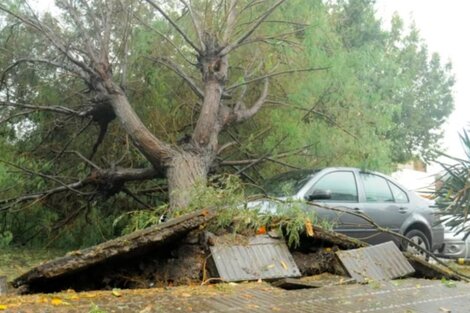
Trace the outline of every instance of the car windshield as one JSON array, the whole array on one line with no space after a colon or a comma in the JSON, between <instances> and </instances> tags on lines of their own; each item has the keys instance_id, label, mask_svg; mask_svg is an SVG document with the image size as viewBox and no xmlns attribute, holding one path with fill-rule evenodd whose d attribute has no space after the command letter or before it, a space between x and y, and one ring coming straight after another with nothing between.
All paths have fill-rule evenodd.
<instances>
[{"instance_id":1,"label":"car windshield","mask_svg":"<svg viewBox=\"0 0 470 313\"><path fill-rule=\"evenodd\" d=\"M293 196L320 170L300 170L298 171L293 171L284 173L273 177L267 180L263 185L263 189L267 195L271 196L280 197Z\"/></svg>"}]
</instances>

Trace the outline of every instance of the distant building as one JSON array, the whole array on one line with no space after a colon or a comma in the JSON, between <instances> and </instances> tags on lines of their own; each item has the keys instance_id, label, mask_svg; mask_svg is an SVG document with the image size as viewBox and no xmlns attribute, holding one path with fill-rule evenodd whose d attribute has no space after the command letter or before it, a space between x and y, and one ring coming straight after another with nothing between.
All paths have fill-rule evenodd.
<instances>
[{"instance_id":1,"label":"distant building","mask_svg":"<svg viewBox=\"0 0 470 313\"><path fill-rule=\"evenodd\" d=\"M408 189L415 192L419 195L427 199L431 199L436 189L436 175L427 172L427 167L425 163L420 160L414 160L405 164L399 165L397 171L391 174L392 177L401 184Z\"/></svg>"}]
</instances>

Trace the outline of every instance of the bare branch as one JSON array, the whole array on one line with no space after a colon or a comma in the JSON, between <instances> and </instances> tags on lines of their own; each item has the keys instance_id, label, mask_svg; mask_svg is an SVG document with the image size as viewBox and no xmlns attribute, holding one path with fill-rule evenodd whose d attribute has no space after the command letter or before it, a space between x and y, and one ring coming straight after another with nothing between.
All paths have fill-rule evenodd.
<instances>
[{"instance_id":1,"label":"bare branch","mask_svg":"<svg viewBox=\"0 0 470 313\"><path fill-rule=\"evenodd\" d=\"M55 177L50 175L48 175L31 170L15 164L5 160L0 159L0 162L10 166L21 170L22 171L31 175L38 176L45 179L51 180L59 184L68 189L81 195L85 195L85 194L71 187Z\"/></svg>"},{"instance_id":2,"label":"bare branch","mask_svg":"<svg viewBox=\"0 0 470 313\"><path fill-rule=\"evenodd\" d=\"M269 156L275 148L276 149L287 137L288 136L285 136L279 140L268 152L259 158L255 160L241 169L236 172L235 175L237 175L243 172L257 164L261 162Z\"/></svg>"},{"instance_id":3,"label":"bare branch","mask_svg":"<svg viewBox=\"0 0 470 313\"><path fill-rule=\"evenodd\" d=\"M220 53L221 56L226 55L229 53L236 47L250 37L267 17L271 15L271 14L278 6L282 4L286 0L279 0L271 6L265 13L260 16L248 30L248 31L239 38L236 40L231 44L222 49Z\"/></svg>"},{"instance_id":4,"label":"bare branch","mask_svg":"<svg viewBox=\"0 0 470 313\"><path fill-rule=\"evenodd\" d=\"M0 124L6 123L7 122L17 117L22 116L26 116L34 112L34 110L28 110L30 111L25 111L14 114L12 114L2 119L0 119Z\"/></svg>"},{"instance_id":5,"label":"bare branch","mask_svg":"<svg viewBox=\"0 0 470 313\"><path fill-rule=\"evenodd\" d=\"M41 63L64 69L68 71L76 74L80 76L81 74L80 70L78 68L74 68L68 65L61 63L60 63L45 59L22 58L17 60L12 64L10 65L4 70L0 79L0 83L2 84L4 83L6 74L11 70L17 66L23 63Z\"/></svg>"},{"instance_id":6,"label":"bare branch","mask_svg":"<svg viewBox=\"0 0 470 313\"><path fill-rule=\"evenodd\" d=\"M204 41L203 33L203 29L201 26L201 18L194 12L192 8L191 3L188 4L185 0L180 0L181 3L188 9L193 25L195 29L201 46L201 50L205 50L206 49Z\"/></svg>"},{"instance_id":7,"label":"bare branch","mask_svg":"<svg viewBox=\"0 0 470 313\"><path fill-rule=\"evenodd\" d=\"M60 158L64 152L72 142L86 130L91 124L93 120L91 118L78 132L74 134L64 146L60 152L55 156L54 160L56 160Z\"/></svg>"},{"instance_id":8,"label":"bare branch","mask_svg":"<svg viewBox=\"0 0 470 313\"><path fill-rule=\"evenodd\" d=\"M319 68L313 68L295 69L277 72L276 72L269 74L264 75L250 80L245 81L241 83L230 86L225 90L230 91L244 85L250 84L268 78L294 73L303 72L309 72L327 70L331 68L329 67L321 67Z\"/></svg>"},{"instance_id":9,"label":"bare branch","mask_svg":"<svg viewBox=\"0 0 470 313\"><path fill-rule=\"evenodd\" d=\"M164 65L170 69L174 72L184 80L186 81L186 82L199 98L203 99L204 97L204 93L196 84L191 78L191 77L184 72L178 65L169 59L168 58L160 57L149 57L147 58L151 60L159 63Z\"/></svg>"},{"instance_id":10,"label":"bare branch","mask_svg":"<svg viewBox=\"0 0 470 313\"><path fill-rule=\"evenodd\" d=\"M78 192L80 195L85 196L95 195L98 191L89 192L85 193L78 190L87 186L94 185L98 186L105 184L106 186L114 184L122 185L126 182L133 181L148 180L162 175L161 171L153 168L131 169L117 169L99 170L93 171L90 175L85 178L69 184L61 183L61 186L60 186L36 193L13 198L0 200L0 205L4 205L0 209L0 211L5 211L15 205L26 202L43 200L52 195L68 191ZM33 175L44 176L44 174L37 173L26 169L20 168ZM4 162L14 167L19 168L19 167L8 162Z\"/></svg>"},{"instance_id":11,"label":"bare branch","mask_svg":"<svg viewBox=\"0 0 470 313\"><path fill-rule=\"evenodd\" d=\"M280 163L279 159L285 158L296 155L303 155L303 152L312 145L307 145L302 147L291 150L293 151L288 151L272 155L265 156L264 159L268 160L273 162ZM257 157L257 158L248 159L244 160L225 160L220 163L220 165L226 166L239 165L244 165L259 161L261 157ZM288 165L284 163L281 164L294 168L298 168L291 165Z\"/></svg>"},{"instance_id":12,"label":"bare branch","mask_svg":"<svg viewBox=\"0 0 470 313\"><path fill-rule=\"evenodd\" d=\"M151 0L144 0L148 3L158 11L175 29L184 39L194 50L200 54L201 52L201 48L197 47L190 39L184 31L160 8L160 6Z\"/></svg>"},{"instance_id":13,"label":"bare branch","mask_svg":"<svg viewBox=\"0 0 470 313\"><path fill-rule=\"evenodd\" d=\"M250 40L247 40L233 47L232 51L236 49L245 45L249 45L258 42L263 42L269 44L273 44L268 41L272 40L275 40L284 42L292 45L296 45L299 46L300 44L291 40L288 40L285 38L296 34L300 31L298 29L294 31L281 33L275 35L262 37L256 37ZM302 30L306 29L307 27L304 28L300 30L301 31Z\"/></svg>"},{"instance_id":14,"label":"bare branch","mask_svg":"<svg viewBox=\"0 0 470 313\"><path fill-rule=\"evenodd\" d=\"M47 111L61 114L70 115L74 115L79 117L83 117L85 116L83 112L79 112L66 107L60 106L44 106L36 105L24 104L14 103L6 101L0 101L0 106L13 107L29 109L33 111Z\"/></svg>"},{"instance_id":15,"label":"bare branch","mask_svg":"<svg viewBox=\"0 0 470 313\"><path fill-rule=\"evenodd\" d=\"M1 212L7 210L15 205L26 202L40 200L48 197L54 194L63 192L72 189L78 189L84 186L84 179L79 181L63 186L56 187L45 191L33 194L26 195L15 198L0 200L0 204L3 205L0 209ZM92 193L87 193L90 194Z\"/></svg>"},{"instance_id":16,"label":"bare branch","mask_svg":"<svg viewBox=\"0 0 470 313\"><path fill-rule=\"evenodd\" d=\"M23 16L12 11L5 7L0 4L0 10L16 18L25 24L31 27L37 31L41 34L69 60L74 64L80 68L80 76L85 79L87 79L86 72L90 75L94 75L93 69L72 55L70 50L55 34L51 29L39 21L39 20L36 16L36 20L32 20L31 18Z\"/></svg>"},{"instance_id":17,"label":"bare branch","mask_svg":"<svg viewBox=\"0 0 470 313\"><path fill-rule=\"evenodd\" d=\"M71 153L76 155L86 163L90 165L92 167L99 171L102 171L102 169L97 165L90 160L88 159L79 152L74 150L70 151L64 151L64 153Z\"/></svg>"},{"instance_id":18,"label":"bare branch","mask_svg":"<svg viewBox=\"0 0 470 313\"><path fill-rule=\"evenodd\" d=\"M195 63L190 61L177 45L167 36L141 19L140 17L135 14L133 16L143 25L156 33L165 40L170 43L170 44L177 52L177 53L181 55L186 62L194 66L196 66L196 64Z\"/></svg>"},{"instance_id":19,"label":"bare branch","mask_svg":"<svg viewBox=\"0 0 470 313\"><path fill-rule=\"evenodd\" d=\"M86 30L81 20L79 19L81 18L76 6L74 6L72 2L70 0L68 1L64 1L63 3L73 21L77 27L81 34L85 35L84 36L85 45L89 56L96 64L99 60L97 55L91 42L91 38L92 38L91 34L87 31ZM94 22L95 27L97 26L96 22L95 24ZM98 29L100 28L95 28Z\"/></svg>"},{"instance_id":20,"label":"bare branch","mask_svg":"<svg viewBox=\"0 0 470 313\"><path fill-rule=\"evenodd\" d=\"M235 24L237 15L235 10L238 0L231 0L229 5L225 30L223 36L223 45L228 44L229 41L235 27Z\"/></svg>"}]
</instances>

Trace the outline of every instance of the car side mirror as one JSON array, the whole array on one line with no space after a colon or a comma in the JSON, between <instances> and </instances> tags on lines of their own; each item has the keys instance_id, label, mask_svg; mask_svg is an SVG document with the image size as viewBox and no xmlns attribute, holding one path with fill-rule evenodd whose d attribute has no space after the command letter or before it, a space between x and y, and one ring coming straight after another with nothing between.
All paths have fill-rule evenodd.
<instances>
[{"instance_id":1,"label":"car side mirror","mask_svg":"<svg viewBox=\"0 0 470 313\"><path fill-rule=\"evenodd\" d=\"M319 190L314 190L312 194L306 196L306 200L308 201L319 200L326 200L331 199L331 191L329 190L325 190L317 189Z\"/></svg>"}]
</instances>

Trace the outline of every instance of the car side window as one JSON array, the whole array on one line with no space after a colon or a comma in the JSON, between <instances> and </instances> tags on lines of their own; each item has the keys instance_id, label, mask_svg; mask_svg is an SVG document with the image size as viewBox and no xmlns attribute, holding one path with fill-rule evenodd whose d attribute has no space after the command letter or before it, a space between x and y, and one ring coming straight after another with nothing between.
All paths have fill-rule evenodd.
<instances>
[{"instance_id":1,"label":"car side window","mask_svg":"<svg viewBox=\"0 0 470 313\"><path fill-rule=\"evenodd\" d=\"M389 181L389 185L392 191L395 202L400 203L408 203L409 201L409 199L405 191L404 191L393 183Z\"/></svg>"},{"instance_id":2,"label":"car side window","mask_svg":"<svg viewBox=\"0 0 470 313\"><path fill-rule=\"evenodd\" d=\"M366 198L366 202L394 202L393 196L389 186L386 180L379 176L372 174L364 173L360 173L360 176L363 182L364 189Z\"/></svg>"},{"instance_id":3,"label":"car side window","mask_svg":"<svg viewBox=\"0 0 470 313\"><path fill-rule=\"evenodd\" d=\"M331 193L331 198L325 201L342 202L358 202L358 193L357 189L356 182L353 172L345 171L340 171L336 172L330 173L322 177L315 185L313 189L313 192L321 190Z\"/></svg>"}]
</instances>

